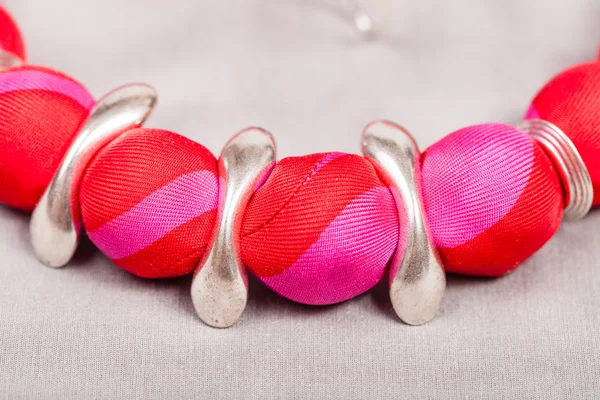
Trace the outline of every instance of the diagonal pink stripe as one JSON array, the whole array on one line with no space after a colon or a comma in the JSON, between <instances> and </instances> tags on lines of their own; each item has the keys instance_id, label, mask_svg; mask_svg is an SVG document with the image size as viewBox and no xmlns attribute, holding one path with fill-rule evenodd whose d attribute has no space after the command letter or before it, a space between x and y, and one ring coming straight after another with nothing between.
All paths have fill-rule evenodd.
<instances>
[{"instance_id":1,"label":"diagonal pink stripe","mask_svg":"<svg viewBox=\"0 0 600 400\"><path fill-rule=\"evenodd\" d=\"M97 247L111 259L116 260L133 254L153 243L175 228L209 211L216 209L218 205L218 179L211 171L196 171L181 176L147 196L142 201L120 216L102 225L95 232L88 232L88 236Z\"/></svg>"},{"instance_id":2,"label":"diagonal pink stripe","mask_svg":"<svg viewBox=\"0 0 600 400\"><path fill-rule=\"evenodd\" d=\"M260 278L265 284L284 296L295 301L310 304L331 304L351 298L368 290L380 280L387 264L395 250L398 240L398 223L396 207L391 193L387 187L376 187L364 193L349 204L331 223L323 232L317 241L290 267L276 276Z\"/></svg>"},{"instance_id":3,"label":"diagonal pink stripe","mask_svg":"<svg viewBox=\"0 0 600 400\"><path fill-rule=\"evenodd\" d=\"M0 94L20 90L46 90L56 92L67 96L78 102L84 109L89 110L94 106L95 102L91 95L78 83L67 78L52 74L44 71L25 69L9 70L0 74Z\"/></svg>"},{"instance_id":4,"label":"diagonal pink stripe","mask_svg":"<svg viewBox=\"0 0 600 400\"><path fill-rule=\"evenodd\" d=\"M332 161L336 159L347 155L347 153L339 152L329 152L320 160L315 168L312 173L311 176L315 174L319 170Z\"/></svg>"},{"instance_id":5,"label":"diagonal pink stripe","mask_svg":"<svg viewBox=\"0 0 600 400\"><path fill-rule=\"evenodd\" d=\"M527 186L534 163L534 145L528 135L509 126L500 124L484 124L464 128L448 136L430 147L422 165L424 206L437 247L454 248L471 240L501 220L514 206Z\"/></svg>"}]
</instances>

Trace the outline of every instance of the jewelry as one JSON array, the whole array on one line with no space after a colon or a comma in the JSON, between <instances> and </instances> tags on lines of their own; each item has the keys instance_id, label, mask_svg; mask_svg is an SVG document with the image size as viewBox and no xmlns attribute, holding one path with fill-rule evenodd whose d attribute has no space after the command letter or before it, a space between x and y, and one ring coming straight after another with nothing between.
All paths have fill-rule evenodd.
<instances>
[{"instance_id":1,"label":"jewelry","mask_svg":"<svg viewBox=\"0 0 600 400\"><path fill-rule=\"evenodd\" d=\"M227 143L218 160L203 146L173 132L141 127L156 105L157 94L150 86L138 84L122 86L97 101L75 80L51 69L25 64L25 51L19 30L9 15L0 8L0 203L32 213L30 230L34 252L41 262L53 268L68 264L77 247L82 226L93 243L118 266L139 277L164 278L194 273L191 290L192 302L200 318L211 327L229 327L241 317L248 298L247 268L273 291L296 302L319 305L342 302L368 291L382 279L389 265L390 301L401 320L414 326L433 320L442 302L446 284L445 272L477 276L505 275L535 253L556 232L563 218L578 221L600 202L600 66L597 61L571 67L550 80L536 95L519 128L497 123L474 125L455 131L421 153L411 135L401 126L383 120L370 123L362 134L362 156L334 152L286 158L276 162L276 148L271 134L260 128L245 129ZM360 9L351 11L359 32L371 33L372 21Z\"/></svg>"}]
</instances>

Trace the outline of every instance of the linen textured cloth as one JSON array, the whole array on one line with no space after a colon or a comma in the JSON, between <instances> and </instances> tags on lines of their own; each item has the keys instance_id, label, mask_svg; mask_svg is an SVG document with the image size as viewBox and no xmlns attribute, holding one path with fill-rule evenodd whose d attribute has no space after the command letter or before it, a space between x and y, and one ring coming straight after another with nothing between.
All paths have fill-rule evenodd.
<instances>
[{"instance_id":1,"label":"linen textured cloth","mask_svg":"<svg viewBox=\"0 0 600 400\"><path fill-rule=\"evenodd\" d=\"M350 398L533 399L567 398L596 399L600 394L600 224L600 212L594 211L580 223L566 223L546 246L510 275L496 279L478 279L450 276L442 310L435 320L421 328L401 324L391 309L386 282L358 298L334 306L310 307L283 300L252 278L248 308L237 325L224 331L206 327L195 315L189 293L190 277L159 281L138 279L117 268L86 240L69 266L58 271L44 267L35 258L29 242L28 215L0 206L0 398L212 398ZM381 24L378 36L368 42L359 36L334 0L150 2L139 0L99 2L12 0L3 3L16 19L27 42L29 62L53 67L83 82L97 97L126 82L149 82L159 91L159 104L146 126L172 130L208 146L216 155L231 135L252 124L272 131L278 143L278 158L324 151L359 152L361 129L371 120L384 118L400 123L411 131L423 149L453 130L480 122L517 122L542 84L565 67L594 58L600 38L600 4L594 1L499 1L438 3L381 0L363 3Z\"/></svg>"}]
</instances>

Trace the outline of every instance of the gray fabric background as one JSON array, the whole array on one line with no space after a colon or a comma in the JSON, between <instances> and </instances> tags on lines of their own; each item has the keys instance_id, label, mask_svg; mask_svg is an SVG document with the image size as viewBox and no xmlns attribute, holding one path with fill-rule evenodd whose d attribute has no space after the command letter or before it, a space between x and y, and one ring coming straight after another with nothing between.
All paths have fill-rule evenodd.
<instances>
[{"instance_id":1,"label":"gray fabric background","mask_svg":"<svg viewBox=\"0 0 600 400\"><path fill-rule=\"evenodd\" d=\"M502 399L598 398L600 394L600 212L594 212L582 222L564 225L553 240L514 273L496 280L450 277L441 315L424 327L408 327L394 317L384 284L355 299L336 306L313 308L282 300L253 280L248 307L240 323L228 330L209 329L196 318L189 296L190 278L162 281L142 281L116 268L88 243L84 243L72 264L61 270L46 269L34 259L28 237L28 217L0 206L0 398L125 398L129 399L202 398L379 398ZM171 129L203 143L216 153L231 135L249 125L261 125L276 135L280 157L330 150L358 152L360 131L371 119L390 118L410 128L423 148L458 127L489 121L516 121L545 80L568 65L594 58L600 36L599 1L539 0L425 2L384 0L369 2L371 12L388 16L377 41L363 41L336 9L335 0L233 1L147 1L5 0L22 27L28 43L31 62L55 67L83 81L96 96L129 81L153 83L160 95L159 106L148 125Z\"/></svg>"}]
</instances>

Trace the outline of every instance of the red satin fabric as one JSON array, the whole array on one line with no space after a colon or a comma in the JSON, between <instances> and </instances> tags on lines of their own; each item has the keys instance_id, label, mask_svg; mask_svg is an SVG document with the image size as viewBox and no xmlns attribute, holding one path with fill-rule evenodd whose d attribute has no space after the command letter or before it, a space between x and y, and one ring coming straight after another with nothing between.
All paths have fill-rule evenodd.
<instances>
[{"instance_id":1,"label":"red satin fabric","mask_svg":"<svg viewBox=\"0 0 600 400\"><path fill-rule=\"evenodd\" d=\"M594 188L594 206L600 205L600 63L594 62L572 67L562 72L550 80L535 97L532 104L537 117L551 122L563 130L576 146L590 174Z\"/></svg>"}]
</instances>

